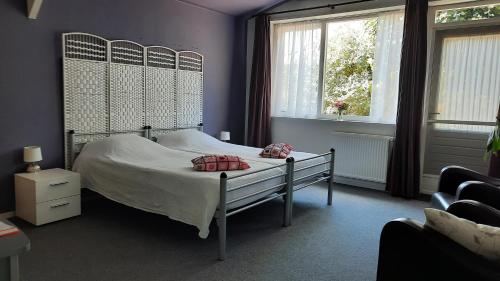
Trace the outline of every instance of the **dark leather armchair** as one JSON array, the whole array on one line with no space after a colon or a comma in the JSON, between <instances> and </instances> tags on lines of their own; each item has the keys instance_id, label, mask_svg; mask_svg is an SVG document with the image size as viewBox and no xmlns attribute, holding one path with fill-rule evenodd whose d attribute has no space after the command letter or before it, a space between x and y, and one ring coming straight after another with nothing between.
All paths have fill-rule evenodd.
<instances>
[{"instance_id":1,"label":"dark leather armchair","mask_svg":"<svg viewBox=\"0 0 500 281\"><path fill-rule=\"evenodd\" d=\"M500 280L500 269L499 265L473 253L447 237L411 219L397 219L386 224L381 233L377 277L377 281L421 281L448 280L459 281L482 280L487 281ZM500 211L479 202L468 200L454 202L448 209L448 212L460 217L479 223L500 227Z\"/></svg>"},{"instance_id":2,"label":"dark leather armchair","mask_svg":"<svg viewBox=\"0 0 500 281\"><path fill-rule=\"evenodd\" d=\"M438 192L433 194L431 200L433 207L443 210L446 210L451 203L460 200L468 199L478 201L486 204L498 209L500 209L500 179L486 176L469 169L458 166L449 166L444 168L441 172L438 189Z\"/></svg>"}]
</instances>

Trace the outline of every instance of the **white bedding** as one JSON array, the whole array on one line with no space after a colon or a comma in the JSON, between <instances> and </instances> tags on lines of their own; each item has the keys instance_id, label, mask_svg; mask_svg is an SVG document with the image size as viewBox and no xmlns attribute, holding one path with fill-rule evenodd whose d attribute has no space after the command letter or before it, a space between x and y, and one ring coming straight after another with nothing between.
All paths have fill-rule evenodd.
<instances>
[{"instance_id":1,"label":"white bedding","mask_svg":"<svg viewBox=\"0 0 500 281\"><path fill-rule=\"evenodd\" d=\"M254 161L277 165L285 163L285 159L264 158L259 155L263 148L250 147L223 142L209 135L195 129L185 129L183 130L173 131L161 136L157 137L157 142L165 147L177 150L206 154L223 154L240 156L244 159ZM295 163L295 170L324 162L329 159L322 157L312 159ZM329 167L325 165L322 165L295 173L295 178L299 178L307 175L325 170ZM296 161L306 159L317 155L311 153L292 151L289 156L294 158ZM287 168L281 168L284 170Z\"/></svg>"},{"instance_id":2,"label":"white bedding","mask_svg":"<svg viewBox=\"0 0 500 281\"><path fill-rule=\"evenodd\" d=\"M74 163L73 170L81 174L83 186L93 190L117 202L147 211L165 215L173 219L195 226L199 229L199 237L207 238L209 231L209 225L213 217L219 202L220 172L197 172L192 169L191 160L201 154L170 149L136 135L115 135L102 140L86 144ZM276 168L255 175L242 177L229 182L228 187L249 183L264 177L283 174L282 170ZM227 200L280 184L281 178L275 180L233 192L228 196ZM246 161L252 166L249 170L227 172L228 176L232 176L249 172L253 170L273 167L268 163L253 161ZM263 197L277 191L272 190L258 196ZM240 205L258 198L253 197Z\"/></svg>"}]
</instances>

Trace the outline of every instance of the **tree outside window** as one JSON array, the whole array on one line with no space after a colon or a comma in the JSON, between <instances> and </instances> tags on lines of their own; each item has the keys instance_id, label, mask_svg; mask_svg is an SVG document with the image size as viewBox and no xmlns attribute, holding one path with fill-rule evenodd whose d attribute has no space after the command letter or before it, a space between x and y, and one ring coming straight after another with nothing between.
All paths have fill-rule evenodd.
<instances>
[{"instance_id":1,"label":"tree outside window","mask_svg":"<svg viewBox=\"0 0 500 281\"><path fill-rule=\"evenodd\" d=\"M372 90L372 78L374 65L375 45L377 26L377 18L345 21L328 23L327 30L328 35L327 40L327 53L325 63L323 100L323 114L334 114L336 111L334 104L336 100L341 100L350 105L345 112L346 115L365 116L370 115L370 109Z\"/></svg>"}]
</instances>

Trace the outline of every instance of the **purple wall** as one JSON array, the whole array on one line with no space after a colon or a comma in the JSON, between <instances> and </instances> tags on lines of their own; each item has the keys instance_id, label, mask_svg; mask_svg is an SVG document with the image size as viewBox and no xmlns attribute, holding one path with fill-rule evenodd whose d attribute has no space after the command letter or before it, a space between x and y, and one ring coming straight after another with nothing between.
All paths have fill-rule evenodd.
<instances>
[{"instance_id":1,"label":"purple wall","mask_svg":"<svg viewBox=\"0 0 500 281\"><path fill-rule=\"evenodd\" d=\"M41 168L63 167L63 135L61 49L61 33L74 31L92 33L108 39L127 39L146 45L162 45L178 50L188 49L198 51L205 56L205 80L204 121L206 132L213 135L222 130L231 130L234 142L241 142L243 138L245 99L243 66L239 56L234 54L234 50L241 51L242 28L235 30L236 18L172 0L45 0L38 20L29 20L26 16L26 1L16 0L0 0L0 123L0 213L14 209L14 173L24 170L25 166L22 162L22 147L29 145L42 145L44 159Z\"/></svg>"}]
</instances>

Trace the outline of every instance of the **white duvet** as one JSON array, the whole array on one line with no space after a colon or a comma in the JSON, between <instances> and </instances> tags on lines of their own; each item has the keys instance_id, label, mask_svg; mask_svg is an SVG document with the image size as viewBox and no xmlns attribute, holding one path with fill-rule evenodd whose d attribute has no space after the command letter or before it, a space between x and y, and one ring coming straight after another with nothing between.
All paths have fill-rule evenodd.
<instances>
[{"instance_id":1,"label":"white duvet","mask_svg":"<svg viewBox=\"0 0 500 281\"><path fill-rule=\"evenodd\" d=\"M167 133L167 134L157 137L157 142L165 147L177 150L206 154L222 154L239 156L245 159L265 163L276 165L285 163L285 159L264 158L260 156L262 148L251 147L223 142L207 134L195 129L185 129ZM324 157L297 162L294 167L298 169L312 165L319 164L326 161ZM327 168L326 164L309 169L301 171L295 174L295 179L312 173L323 171ZM311 153L292 151L288 157L294 157L295 161L306 159L317 155Z\"/></svg>"},{"instance_id":2,"label":"white duvet","mask_svg":"<svg viewBox=\"0 0 500 281\"><path fill-rule=\"evenodd\" d=\"M173 219L195 226L199 229L199 236L205 239L208 235L210 223L215 213L219 200L219 188L220 172L197 172L192 169L191 159L198 157L199 153L188 152L170 149L136 135L119 135L106 138L102 140L86 144L74 163L73 170L81 174L83 186L93 190L117 202L147 211L165 215ZM242 177L229 182L229 187L284 173L279 169L272 169L256 175ZM244 171L233 171L227 172L228 176L238 175L257 169L272 167L269 163L254 161L247 161L252 168ZM275 185L282 179L277 178L274 182L270 181L266 184L243 189L233 193L233 197L252 193L256 190ZM259 195L262 197L276 191L272 190L265 194Z\"/></svg>"}]
</instances>

